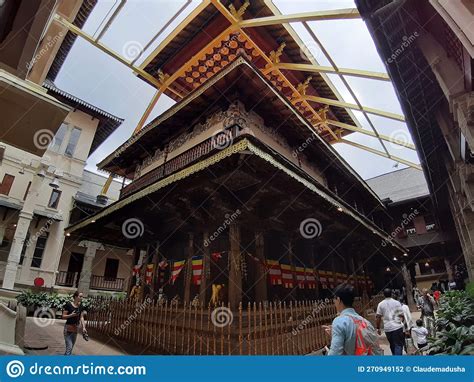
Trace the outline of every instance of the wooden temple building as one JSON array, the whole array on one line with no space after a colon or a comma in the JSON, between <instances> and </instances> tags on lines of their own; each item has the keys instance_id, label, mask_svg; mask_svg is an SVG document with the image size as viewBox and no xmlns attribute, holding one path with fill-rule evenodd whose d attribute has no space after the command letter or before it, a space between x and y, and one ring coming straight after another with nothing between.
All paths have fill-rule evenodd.
<instances>
[{"instance_id":1,"label":"wooden temple building","mask_svg":"<svg viewBox=\"0 0 474 382\"><path fill-rule=\"evenodd\" d=\"M175 105L141 129L99 164L100 169L131 180L122 190L120 199L97 213L69 226L66 231L68 236L134 249L135 257L130 293L142 298L164 296L186 302L199 301L202 307L217 299L235 309L240 303L269 301L312 300L329 296L331 288L343 281L352 283L360 295L374 292L377 275L394 256L401 256L406 250L395 242L381 245L388 236L381 225L385 207L377 196L331 146L331 142L350 132L337 126L355 124L343 108L313 101L338 98L319 74L280 69L278 62L299 63L306 61L296 40L282 25L266 25L263 21L244 30L235 23L258 16L262 21L273 12L262 1L252 1L239 7L221 2L204 2L184 28L170 35L142 66L145 80L158 85L154 103L163 92L176 101Z\"/></svg>"}]
</instances>

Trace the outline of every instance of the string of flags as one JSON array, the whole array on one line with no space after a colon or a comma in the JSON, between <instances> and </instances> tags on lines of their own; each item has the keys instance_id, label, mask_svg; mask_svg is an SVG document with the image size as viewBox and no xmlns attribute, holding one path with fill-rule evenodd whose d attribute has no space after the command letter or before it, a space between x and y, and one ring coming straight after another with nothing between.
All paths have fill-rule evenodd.
<instances>
[{"instance_id":1,"label":"string of flags","mask_svg":"<svg viewBox=\"0 0 474 382\"><path fill-rule=\"evenodd\" d=\"M373 282L367 275L349 275L344 273L322 270L316 270L311 268L281 263L277 260L266 259L262 260L249 253L244 253L257 265L261 267L267 274L271 285L280 285L286 288L294 288L295 286L301 289L315 289L319 280L323 288L334 288L339 284L344 282L354 286L359 285L369 289L373 288ZM157 264L159 282L162 286L165 282L167 268L172 263L171 270L170 283L174 285L185 266L187 260L169 261L165 258ZM203 256L196 256L191 259L192 277L192 283L197 286L201 285L204 268L203 260ZM144 280L146 284L152 284L155 268L155 264L148 264L144 266L145 274ZM247 271L247 266L244 255L240 259L240 265L243 277L246 277ZM142 269L142 265L135 265L132 270L132 276L139 277ZM221 259L224 252L216 252L211 254L211 259L217 261Z\"/></svg>"}]
</instances>

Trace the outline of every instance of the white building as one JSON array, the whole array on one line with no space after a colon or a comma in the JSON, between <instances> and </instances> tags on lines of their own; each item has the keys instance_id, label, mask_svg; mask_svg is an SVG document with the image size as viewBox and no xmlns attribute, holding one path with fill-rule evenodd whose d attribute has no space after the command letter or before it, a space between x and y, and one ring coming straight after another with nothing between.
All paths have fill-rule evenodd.
<instances>
[{"instance_id":1,"label":"white building","mask_svg":"<svg viewBox=\"0 0 474 382\"><path fill-rule=\"evenodd\" d=\"M28 288L40 283L45 288L61 290L79 288L83 290L126 290L128 277L131 273L131 257L122 249L103 246L99 243L82 240L74 241L64 236L64 229L72 222L85 217L117 198L122 185L114 180L108 188L107 199L99 196L107 179L84 170L87 157L124 121L55 87L53 82L76 37L52 20L54 14L59 14L79 27L83 25L97 1L72 0L68 1L35 0L31 2L20 1L16 8L9 1L0 16L0 25L6 26L0 30L0 112L2 116L0 124L0 276L1 286L6 289Z\"/></svg>"}]
</instances>

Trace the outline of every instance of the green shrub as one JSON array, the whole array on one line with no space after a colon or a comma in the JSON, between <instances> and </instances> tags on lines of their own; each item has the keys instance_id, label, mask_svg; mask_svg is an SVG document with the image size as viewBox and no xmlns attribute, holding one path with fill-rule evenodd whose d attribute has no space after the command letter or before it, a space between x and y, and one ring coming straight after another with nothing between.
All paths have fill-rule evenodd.
<instances>
[{"instance_id":1,"label":"green shrub","mask_svg":"<svg viewBox=\"0 0 474 382\"><path fill-rule=\"evenodd\" d=\"M428 354L474 354L474 299L471 295L464 291L451 291L446 293L441 297L436 324L437 331L435 338L429 338Z\"/></svg>"}]
</instances>

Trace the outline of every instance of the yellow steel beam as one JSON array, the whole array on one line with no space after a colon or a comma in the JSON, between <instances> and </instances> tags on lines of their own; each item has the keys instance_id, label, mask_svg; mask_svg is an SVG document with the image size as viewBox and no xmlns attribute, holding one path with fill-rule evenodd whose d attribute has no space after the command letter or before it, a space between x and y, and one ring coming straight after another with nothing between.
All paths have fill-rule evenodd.
<instances>
[{"instance_id":1,"label":"yellow steel beam","mask_svg":"<svg viewBox=\"0 0 474 382\"><path fill-rule=\"evenodd\" d=\"M336 68L329 66L323 66L307 64L285 63L279 63L275 65L276 68L281 69L295 71L299 71L319 73L332 73L372 79L386 81L390 81L390 77L385 73L374 72L354 69L342 68Z\"/></svg>"},{"instance_id":2,"label":"yellow steel beam","mask_svg":"<svg viewBox=\"0 0 474 382\"><path fill-rule=\"evenodd\" d=\"M395 161L416 169L422 171L422 169L420 165L396 156L390 155L382 151L374 149L364 145L347 140L343 139L340 139L339 142L344 143L369 152Z\"/></svg>"},{"instance_id":3,"label":"yellow steel beam","mask_svg":"<svg viewBox=\"0 0 474 382\"><path fill-rule=\"evenodd\" d=\"M159 88L163 85L157 79L142 69L133 65L131 62L110 49L99 41L97 41L90 35L86 33L63 17L58 14L54 14L54 20L62 25L68 29L68 30L84 39L91 44L99 49L105 53L128 67L136 73L140 75L156 87ZM168 89L179 97L183 96L173 89Z\"/></svg>"},{"instance_id":4,"label":"yellow steel beam","mask_svg":"<svg viewBox=\"0 0 474 382\"><path fill-rule=\"evenodd\" d=\"M236 19L225 6L223 6L220 0L211 0L212 4L228 19L231 24L231 26L236 27L239 32L247 39L258 52L262 58L264 58L270 68L273 68L275 64L272 61L267 55L250 37L239 25L239 20ZM293 94L297 94L297 99L301 101L311 112L315 117L321 120L321 118L319 115L309 103L308 101L303 98L301 94L287 78L283 74L277 67L276 69L277 73L282 77L287 85L291 90ZM331 135L337 141L339 138L328 126L324 126Z\"/></svg>"},{"instance_id":5,"label":"yellow steel beam","mask_svg":"<svg viewBox=\"0 0 474 382\"><path fill-rule=\"evenodd\" d=\"M308 95L303 97L303 99L310 101L338 107L347 108L355 110L363 111L367 113L376 115L391 119L402 122L406 122L404 116L394 113L387 112L382 110L366 107L365 106L359 107L358 105L349 103L343 101L313 96Z\"/></svg>"},{"instance_id":6,"label":"yellow steel beam","mask_svg":"<svg viewBox=\"0 0 474 382\"><path fill-rule=\"evenodd\" d=\"M141 118L134 131L132 135L138 132L143 127L146 120L157 103L160 97L163 93L163 88L159 88L155 93Z\"/></svg>"},{"instance_id":7,"label":"yellow steel beam","mask_svg":"<svg viewBox=\"0 0 474 382\"><path fill-rule=\"evenodd\" d=\"M339 127L348 130L361 133L365 135L372 136L372 137L379 138L385 141L401 146L405 147L412 150L417 150L413 144L378 133L378 135L374 132L370 130L360 128L356 126L351 125L337 121L333 120L326 121L331 125Z\"/></svg>"},{"instance_id":8,"label":"yellow steel beam","mask_svg":"<svg viewBox=\"0 0 474 382\"><path fill-rule=\"evenodd\" d=\"M308 12L288 15L277 15L259 18L240 21L238 25L242 28L257 27L295 22L300 22L324 20L347 19L359 19L361 16L356 8L350 8L346 9L342 9L323 11Z\"/></svg>"},{"instance_id":9,"label":"yellow steel beam","mask_svg":"<svg viewBox=\"0 0 474 382\"><path fill-rule=\"evenodd\" d=\"M158 46L144 61L140 66L141 69L145 68L153 59L155 57L176 37L195 17L199 14L210 4L210 0L203 0L179 25L175 28L173 30Z\"/></svg>"},{"instance_id":10,"label":"yellow steel beam","mask_svg":"<svg viewBox=\"0 0 474 382\"><path fill-rule=\"evenodd\" d=\"M114 174L110 174L103 187L101 191L100 195L105 196L106 196L110 186L113 180L114 176Z\"/></svg>"}]
</instances>

